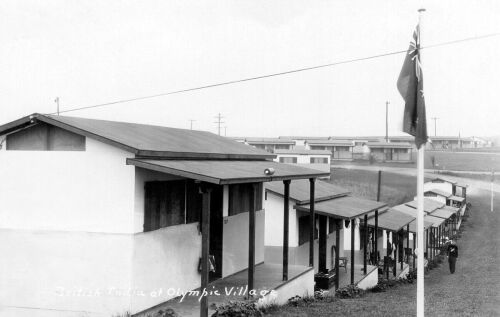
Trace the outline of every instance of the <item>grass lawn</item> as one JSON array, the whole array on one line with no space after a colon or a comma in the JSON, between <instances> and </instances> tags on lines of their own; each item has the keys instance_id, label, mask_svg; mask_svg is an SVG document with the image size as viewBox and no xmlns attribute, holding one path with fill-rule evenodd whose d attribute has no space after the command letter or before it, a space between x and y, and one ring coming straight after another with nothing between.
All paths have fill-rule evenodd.
<instances>
[{"instance_id":1,"label":"grass lawn","mask_svg":"<svg viewBox=\"0 0 500 317\"><path fill-rule=\"evenodd\" d=\"M353 196L361 197L369 199L376 200L377 194L378 173L372 171L348 169L336 168L332 168L332 172L330 182L350 190ZM416 194L416 178L411 176L383 172L381 182L381 196L380 200L387 203L391 206L397 205L412 200Z\"/></svg>"},{"instance_id":2,"label":"grass lawn","mask_svg":"<svg viewBox=\"0 0 500 317\"><path fill-rule=\"evenodd\" d=\"M432 270L425 277L425 316L500 316L500 247L500 230L500 210L489 212L489 193L485 191L476 191L469 194L469 201L473 204L471 216L463 225L462 236L458 241L459 255L456 274L450 274L445 261L441 266ZM274 312L267 316L416 316L416 284L401 284L381 293L374 293L368 292L365 296L355 299L336 299L331 302L317 302L305 307L298 307L286 306ZM495 205L500 207L500 198L496 198Z\"/></svg>"}]
</instances>

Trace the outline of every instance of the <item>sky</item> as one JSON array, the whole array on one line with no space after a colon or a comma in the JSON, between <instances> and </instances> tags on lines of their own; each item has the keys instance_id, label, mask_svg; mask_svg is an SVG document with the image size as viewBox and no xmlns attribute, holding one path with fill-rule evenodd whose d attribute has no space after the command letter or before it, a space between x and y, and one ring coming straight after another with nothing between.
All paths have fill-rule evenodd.
<instances>
[{"instance_id":1,"label":"sky","mask_svg":"<svg viewBox=\"0 0 500 317\"><path fill-rule=\"evenodd\" d=\"M382 54L406 50L418 20L418 8L425 7L421 25L423 46L500 32L500 1L492 0L473 1L451 0L429 1L396 0L274 1L113 1L52 1L2 0L0 6L0 125L32 113L52 113L56 111L55 97L59 97L62 110L157 94ZM229 85L67 113L71 116L152 124L189 129L192 120L193 128L217 133L216 114L223 115L222 133L231 136L275 137L281 135L320 136L385 135L385 101L389 101L389 135L400 135L404 103L395 86L404 58L404 52L379 58ZM421 50L429 135L434 135L436 117L438 135L486 136L500 135L498 91L498 74L500 70L500 36Z\"/></svg>"}]
</instances>

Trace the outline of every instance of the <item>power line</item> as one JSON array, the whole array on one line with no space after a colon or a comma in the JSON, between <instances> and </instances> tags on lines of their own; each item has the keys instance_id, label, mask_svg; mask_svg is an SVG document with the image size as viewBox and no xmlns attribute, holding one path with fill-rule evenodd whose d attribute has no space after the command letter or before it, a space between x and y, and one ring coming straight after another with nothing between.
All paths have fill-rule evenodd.
<instances>
[{"instance_id":1,"label":"power line","mask_svg":"<svg viewBox=\"0 0 500 317\"><path fill-rule=\"evenodd\" d=\"M252 77L206 85L156 94L120 100L87 106L77 107L57 112L60 113L65 113L89 109L130 102L155 98L165 96L195 91L240 83L262 79L286 75L313 70L341 65L385 57L399 54L406 53L407 49L375 55L351 59L320 65L302 68ZM475 40L478 40L492 37L499 36L500 32L485 35L472 37L429 45L421 48L421 49L432 48L449 45ZM57 113L48 113L50 115Z\"/></svg>"},{"instance_id":2,"label":"power line","mask_svg":"<svg viewBox=\"0 0 500 317\"><path fill-rule=\"evenodd\" d=\"M218 120L215 122L214 123L218 125L218 134L220 137L221 128L221 124L226 122L220 121L225 117L221 116L221 113L218 113L218 115L214 117Z\"/></svg>"}]
</instances>

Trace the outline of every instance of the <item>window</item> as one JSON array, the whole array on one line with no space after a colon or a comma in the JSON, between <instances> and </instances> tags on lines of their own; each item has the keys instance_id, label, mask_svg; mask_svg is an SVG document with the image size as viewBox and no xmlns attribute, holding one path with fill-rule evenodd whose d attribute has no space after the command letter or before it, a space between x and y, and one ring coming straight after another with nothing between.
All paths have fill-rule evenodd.
<instances>
[{"instance_id":1,"label":"window","mask_svg":"<svg viewBox=\"0 0 500 317\"><path fill-rule=\"evenodd\" d=\"M297 162L297 158L295 157L280 157L279 160L280 163L291 163L296 164Z\"/></svg>"},{"instance_id":2,"label":"window","mask_svg":"<svg viewBox=\"0 0 500 317\"><path fill-rule=\"evenodd\" d=\"M170 226L196 222L200 221L202 205L202 195L199 194L197 184L192 180L180 180L178 181L154 181L145 183L144 231L146 232Z\"/></svg>"},{"instance_id":3,"label":"window","mask_svg":"<svg viewBox=\"0 0 500 317\"><path fill-rule=\"evenodd\" d=\"M317 164L328 164L328 158L324 157L311 157L310 159L310 163L312 164L316 163Z\"/></svg>"},{"instance_id":4,"label":"window","mask_svg":"<svg viewBox=\"0 0 500 317\"><path fill-rule=\"evenodd\" d=\"M262 183L245 183L243 184L237 184L229 185L229 212L228 210L229 216L232 216L241 213L250 211L253 206L254 202L254 195L256 195L256 200L257 206L255 206L255 210L262 210Z\"/></svg>"}]
</instances>

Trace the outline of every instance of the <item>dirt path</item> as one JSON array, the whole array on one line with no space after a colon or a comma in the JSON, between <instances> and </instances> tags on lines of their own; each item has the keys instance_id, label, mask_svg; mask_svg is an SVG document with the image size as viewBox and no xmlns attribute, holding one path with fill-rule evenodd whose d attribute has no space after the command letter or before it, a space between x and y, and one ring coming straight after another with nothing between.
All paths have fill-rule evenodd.
<instances>
[{"instance_id":1,"label":"dirt path","mask_svg":"<svg viewBox=\"0 0 500 317\"><path fill-rule=\"evenodd\" d=\"M464 226L462 238L458 241L459 255L457 270L455 274L450 274L446 264L437 269L433 269L426 280L426 310L429 316L459 315L496 316L500 315L500 254L499 250L500 238L500 208L493 212L490 211L490 196L488 191L478 190L468 198L473 205L473 213ZM500 198L495 198L495 205L500 206Z\"/></svg>"}]
</instances>

